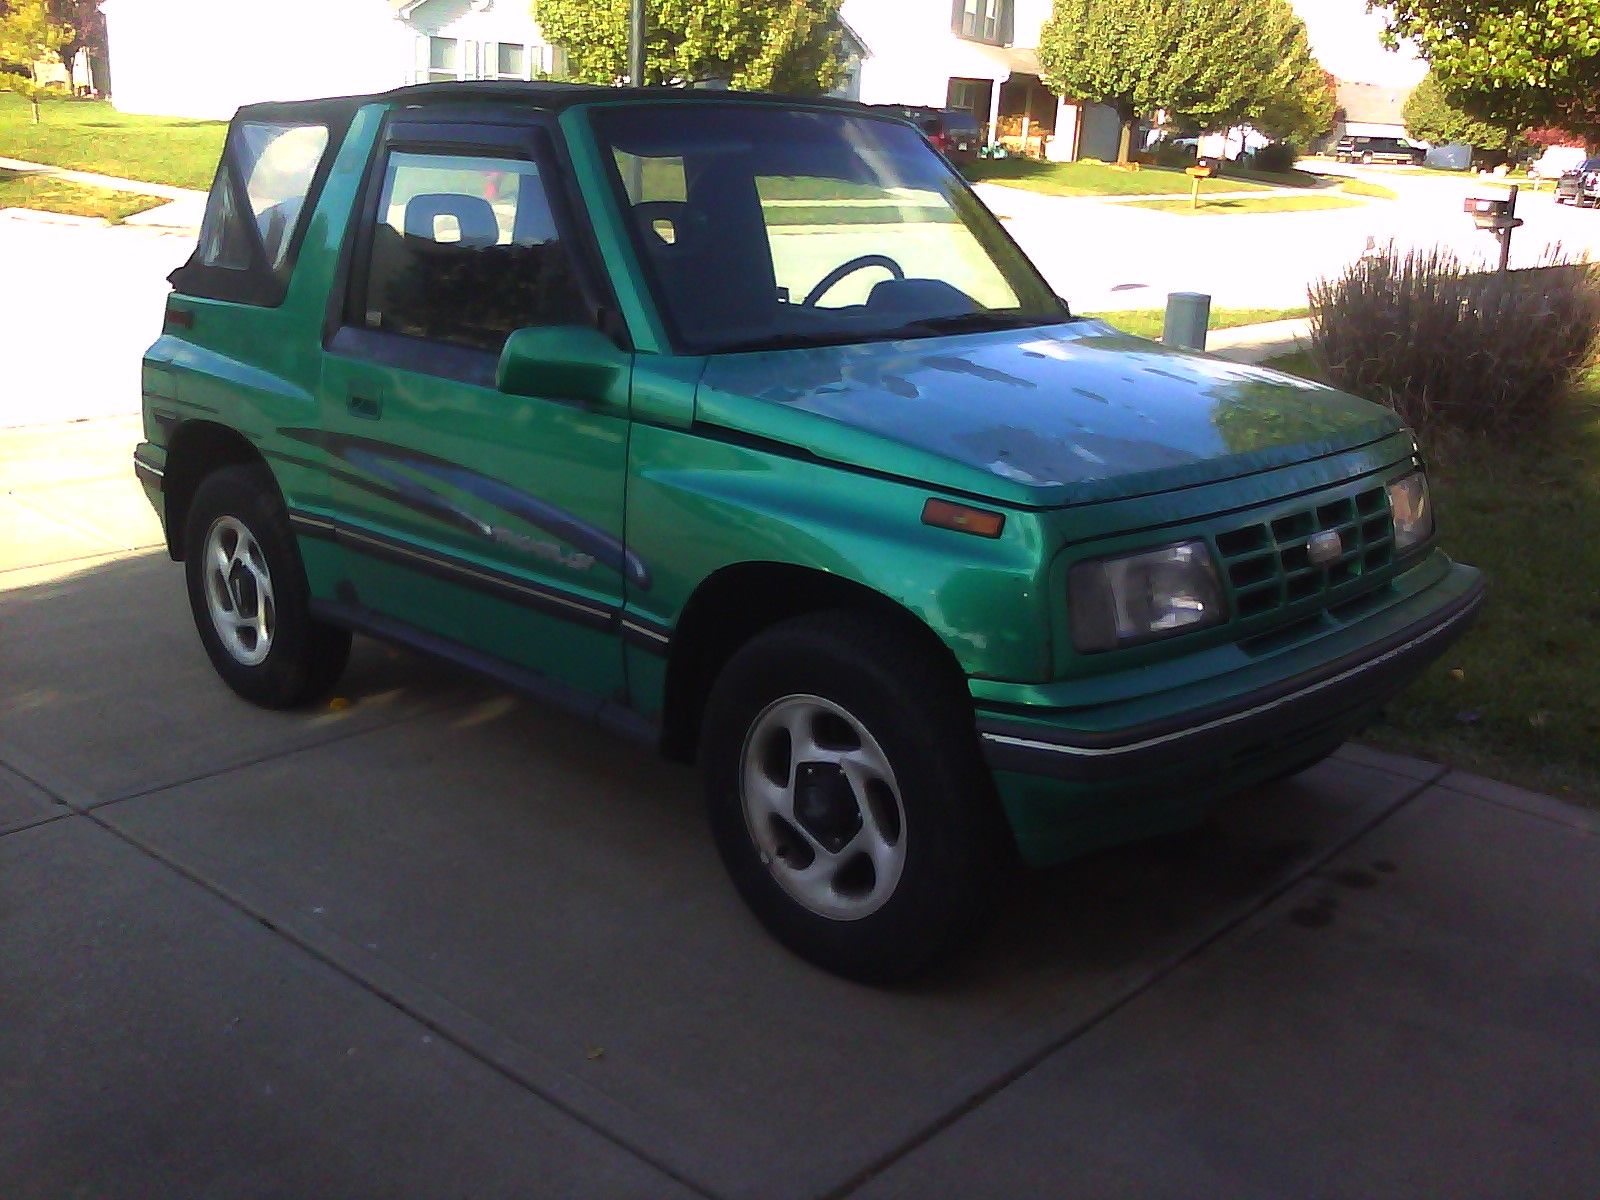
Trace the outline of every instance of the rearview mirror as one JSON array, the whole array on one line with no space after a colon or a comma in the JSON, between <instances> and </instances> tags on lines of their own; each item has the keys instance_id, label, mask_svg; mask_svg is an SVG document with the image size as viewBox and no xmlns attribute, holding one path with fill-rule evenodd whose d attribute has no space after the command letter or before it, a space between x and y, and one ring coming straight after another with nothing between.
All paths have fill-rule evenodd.
<instances>
[{"instance_id":1,"label":"rearview mirror","mask_svg":"<svg viewBox=\"0 0 1600 1200\"><path fill-rule=\"evenodd\" d=\"M503 348L496 370L496 388L507 394L593 404L611 404L625 408L627 401L627 368L629 356L595 328L584 326L525 327L510 334Z\"/></svg>"}]
</instances>

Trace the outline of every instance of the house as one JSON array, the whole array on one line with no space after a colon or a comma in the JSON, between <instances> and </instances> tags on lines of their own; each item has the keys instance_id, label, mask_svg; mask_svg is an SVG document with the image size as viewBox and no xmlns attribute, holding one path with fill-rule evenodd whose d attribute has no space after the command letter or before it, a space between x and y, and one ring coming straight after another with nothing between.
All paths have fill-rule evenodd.
<instances>
[{"instance_id":1,"label":"house","mask_svg":"<svg viewBox=\"0 0 1600 1200\"><path fill-rule=\"evenodd\" d=\"M1337 121L1328 141L1330 145L1347 136L1390 137L1407 138L1403 110L1412 89L1408 87L1392 87L1369 83L1338 80L1336 86Z\"/></svg>"},{"instance_id":2,"label":"house","mask_svg":"<svg viewBox=\"0 0 1600 1200\"><path fill-rule=\"evenodd\" d=\"M872 104L967 108L976 115L991 144L1000 143L1063 162L1082 157L1115 158L1120 125L1113 111L1101 105L1085 106L1052 93L1041 79L1037 50L1040 32L1051 12L1051 0L844 0L841 11L849 57L846 81L837 94Z\"/></svg>"},{"instance_id":3,"label":"house","mask_svg":"<svg viewBox=\"0 0 1600 1200\"><path fill-rule=\"evenodd\" d=\"M245 103L381 91L407 83L456 79L529 79L556 72L561 65L555 50L542 40L528 0L277 0L267 7L240 0L104 0L110 55L115 69L114 103L125 112L224 118Z\"/></svg>"}]
</instances>

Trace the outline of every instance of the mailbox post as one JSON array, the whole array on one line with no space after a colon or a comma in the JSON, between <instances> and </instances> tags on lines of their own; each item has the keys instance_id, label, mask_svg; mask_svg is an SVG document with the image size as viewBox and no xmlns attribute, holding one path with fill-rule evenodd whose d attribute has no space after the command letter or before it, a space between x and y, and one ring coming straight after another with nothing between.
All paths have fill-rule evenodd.
<instances>
[{"instance_id":1,"label":"mailbox post","mask_svg":"<svg viewBox=\"0 0 1600 1200\"><path fill-rule=\"evenodd\" d=\"M1493 232L1500 244L1499 271L1504 274L1508 269L1512 231L1525 223L1515 216L1518 185L1511 185L1508 196L1502 199L1490 198L1467 198L1463 203L1463 211L1472 216L1477 228Z\"/></svg>"}]
</instances>

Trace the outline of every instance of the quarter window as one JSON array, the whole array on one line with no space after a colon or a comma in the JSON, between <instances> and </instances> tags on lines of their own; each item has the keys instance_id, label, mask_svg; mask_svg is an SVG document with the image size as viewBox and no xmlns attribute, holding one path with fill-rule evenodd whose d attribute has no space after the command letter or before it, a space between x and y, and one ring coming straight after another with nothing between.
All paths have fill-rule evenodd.
<instances>
[{"instance_id":1,"label":"quarter window","mask_svg":"<svg viewBox=\"0 0 1600 1200\"><path fill-rule=\"evenodd\" d=\"M228 170L221 171L214 185L198 241L200 262L206 266L244 271L251 265L249 222L253 221L269 270L282 273L317 169L327 149L330 135L326 126L243 121L234 125L224 158L243 185L249 205L249 213L240 213L228 181Z\"/></svg>"},{"instance_id":2,"label":"quarter window","mask_svg":"<svg viewBox=\"0 0 1600 1200\"><path fill-rule=\"evenodd\" d=\"M362 311L351 316L365 328L498 352L510 332L525 326L580 323L587 317L566 247L562 244L537 164L526 160L492 157L431 155L397 152L390 155L374 227Z\"/></svg>"}]
</instances>

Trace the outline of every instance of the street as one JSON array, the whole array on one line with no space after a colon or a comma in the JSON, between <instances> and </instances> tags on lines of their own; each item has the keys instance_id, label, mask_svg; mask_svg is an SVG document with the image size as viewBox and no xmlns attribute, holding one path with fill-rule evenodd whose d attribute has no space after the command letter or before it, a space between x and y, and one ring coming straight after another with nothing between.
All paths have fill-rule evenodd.
<instances>
[{"instance_id":1,"label":"street","mask_svg":"<svg viewBox=\"0 0 1600 1200\"><path fill-rule=\"evenodd\" d=\"M1380 247L1392 239L1403 248L1445 245L1469 261L1491 266L1498 262L1498 245L1491 234L1476 230L1461 206L1467 196L1504 197L1506 185L1485 180L1319 162L1307 165L1320 172L1356 175L1395 190L1400 199L1332 210L1221 216L1196 216L1143 210L1095 198L1061 198L981 184L978 191L1063 297L1081 312L1163 307L1169 291L1197 291L1210 294L1216 307L1291 307L1305 305L1307 286L1318 277L1334 275L1363 252L1370 238ZM1555 205L1549 185L1540 194L1521 189L1517 213L1527 224L1513 235L1512 267L1536 265L1547 245L1559 243L1570 255L1600 256L1600 211ZM1226 179L1206 185L1226 191Z\"/></svg>"}]
</instances>

